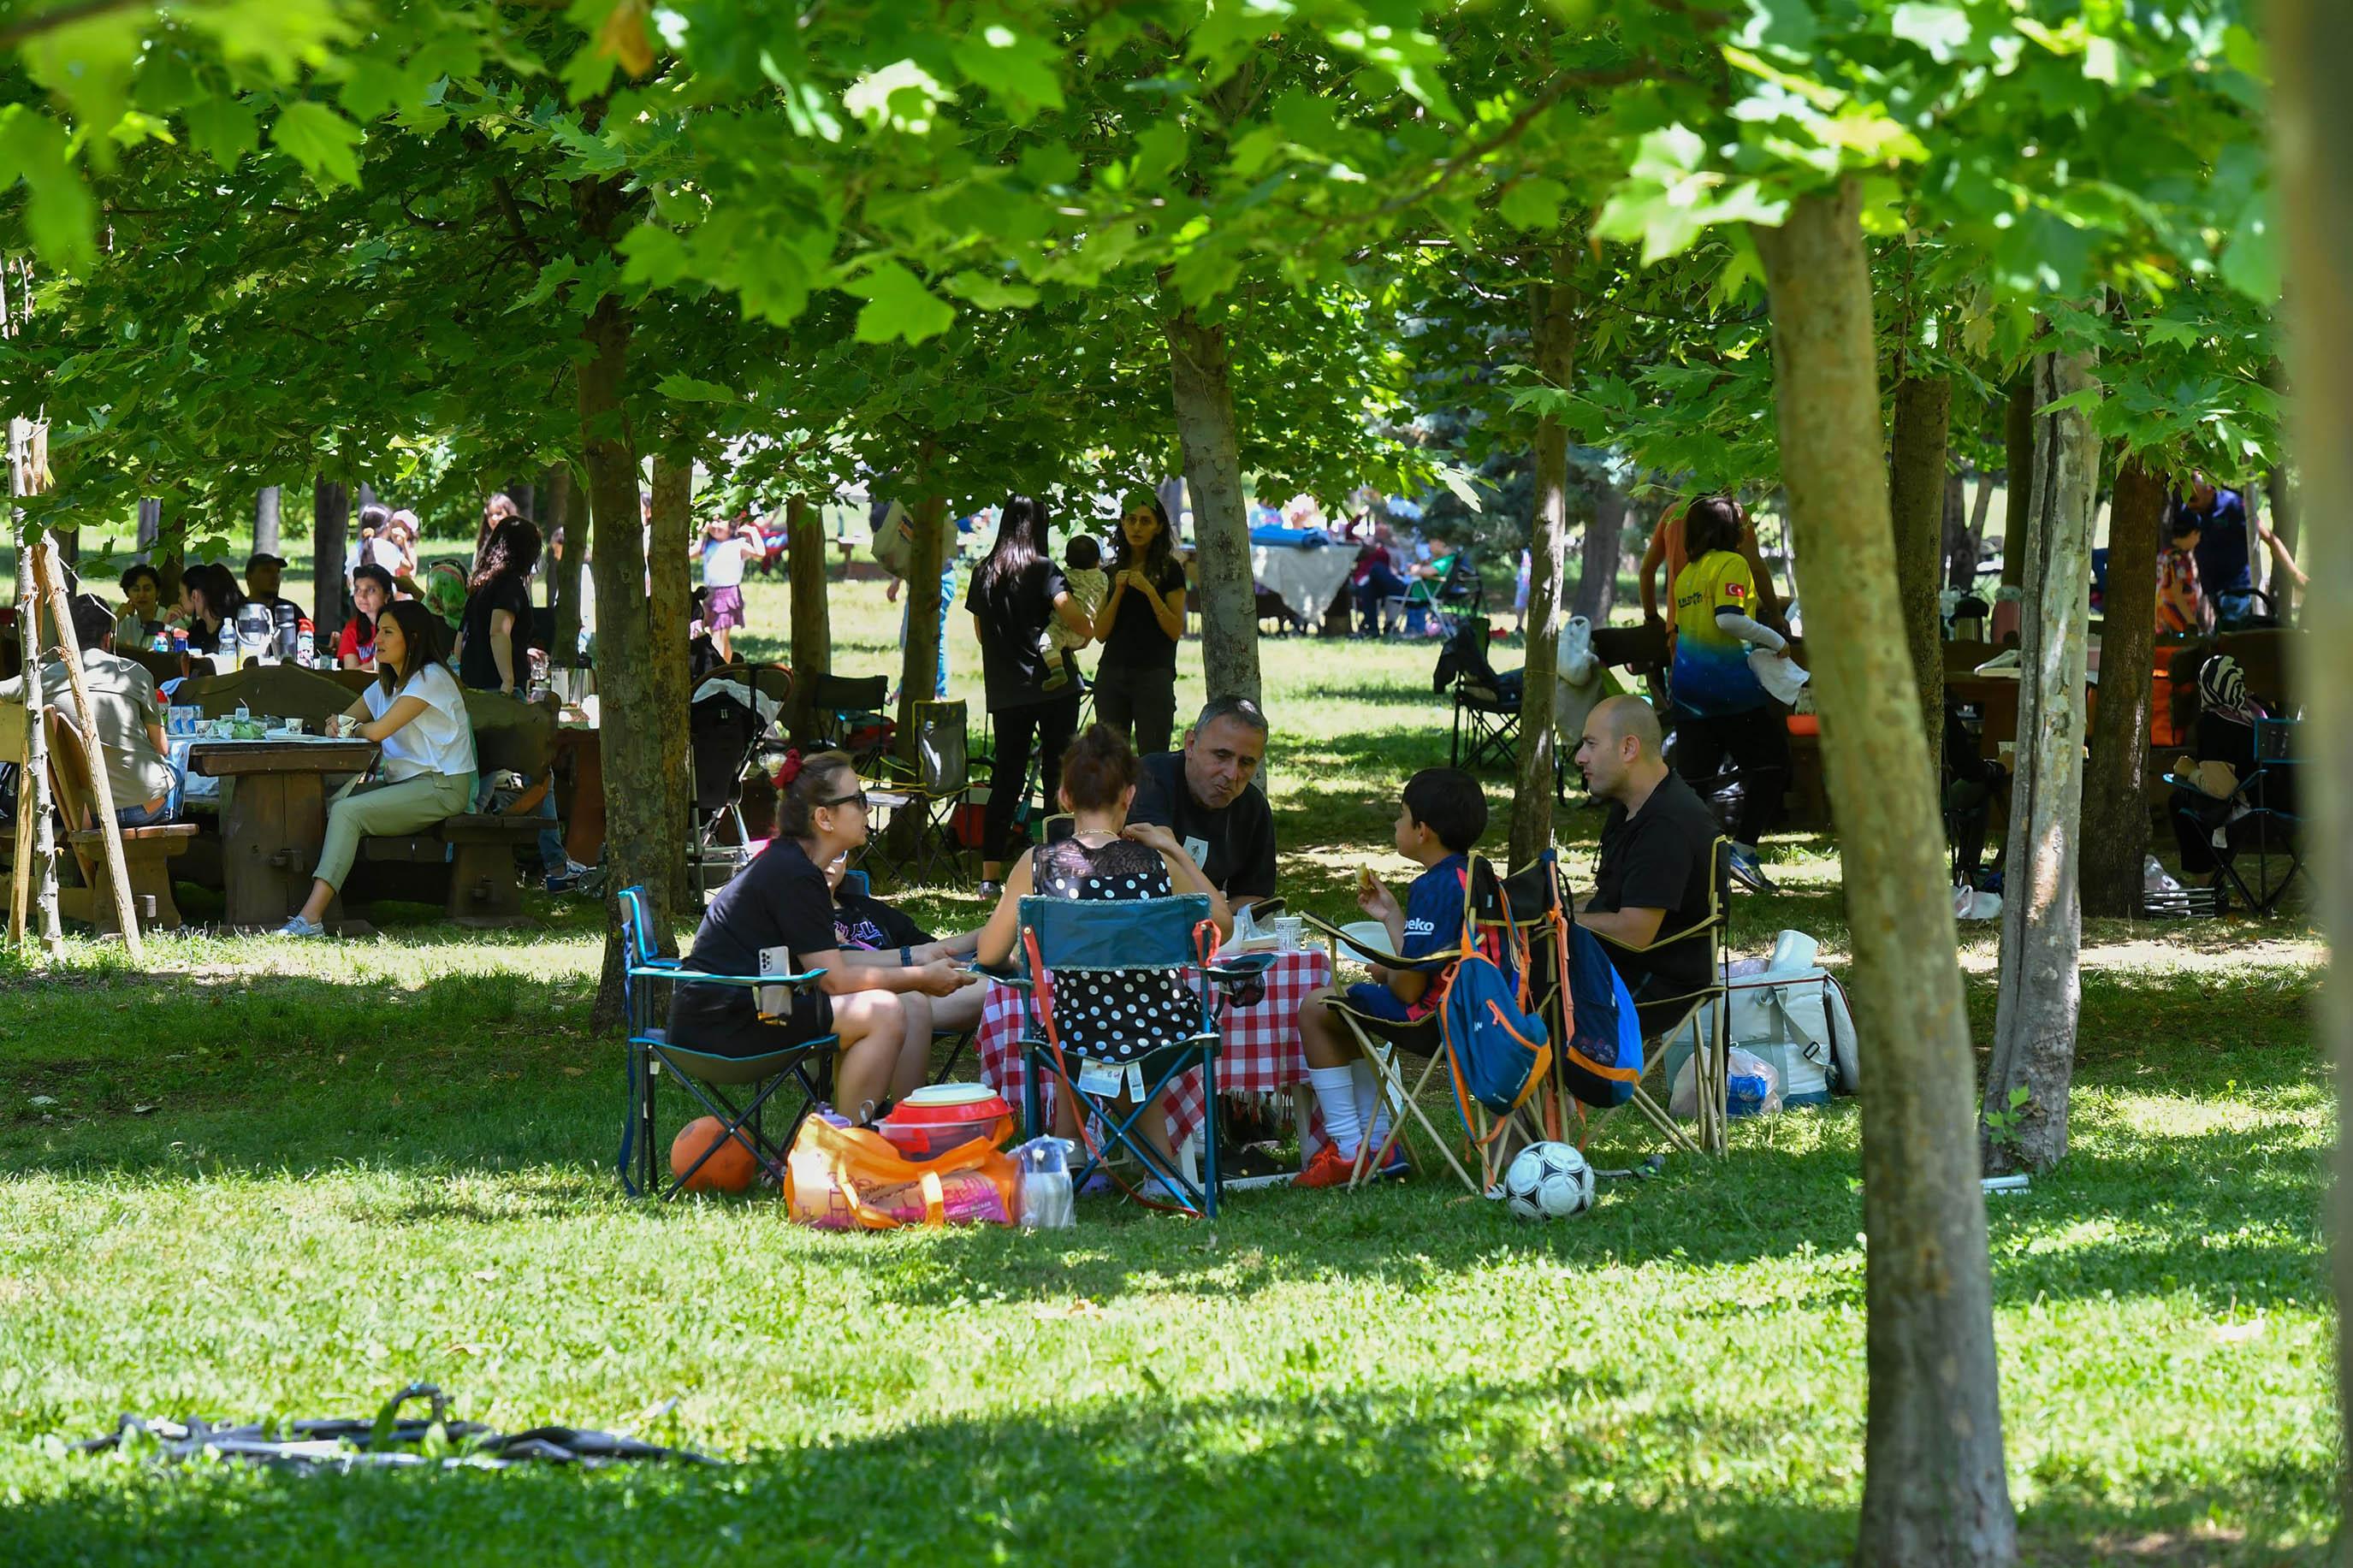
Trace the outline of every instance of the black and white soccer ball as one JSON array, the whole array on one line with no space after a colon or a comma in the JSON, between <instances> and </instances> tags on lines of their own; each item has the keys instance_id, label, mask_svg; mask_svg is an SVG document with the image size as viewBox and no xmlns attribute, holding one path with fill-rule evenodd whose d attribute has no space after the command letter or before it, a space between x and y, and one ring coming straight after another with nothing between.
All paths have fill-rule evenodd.
<instances>
[{"instance_id":1,"label":"black and white soccer ball","mask_svg":"<svg viewBox=\"0 0 2353 1568\"><path fill-rule=\"evenodd\" d=\"M1578 1149L1561 1142L1539 1142L1522 1150L1507 1168L1503 1184L1505 1205L1514 1217L1531 1222L1567 1218L1588 1212L1596 1201L1594 1172Z\"/></svg>"}]
</instances>

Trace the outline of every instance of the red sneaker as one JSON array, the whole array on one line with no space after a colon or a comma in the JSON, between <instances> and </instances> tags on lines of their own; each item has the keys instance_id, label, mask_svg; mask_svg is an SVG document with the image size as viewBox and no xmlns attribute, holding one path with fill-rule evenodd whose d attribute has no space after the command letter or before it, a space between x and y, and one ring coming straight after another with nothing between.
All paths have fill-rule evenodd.
<instances>
[{"instance_id":1,"label":"red sneaker","mask_svg":"<svg viewBox=\"0 0 2353 1568\"><path fill-rule=\"evenodd\" d=\"M1303 1188L1345 1187L1354 1173L1356 1160L1352 1156L1343 1155L1335 1145L1327 1142L1322 1146L1293 1181L1293 1186Z\"/></svg>"}]
</instances>

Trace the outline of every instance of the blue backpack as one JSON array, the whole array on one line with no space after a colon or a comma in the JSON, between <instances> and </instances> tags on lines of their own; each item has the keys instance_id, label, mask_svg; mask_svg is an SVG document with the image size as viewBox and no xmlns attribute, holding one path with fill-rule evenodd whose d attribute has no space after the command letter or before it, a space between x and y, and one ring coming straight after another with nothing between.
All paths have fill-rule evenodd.
<instances>
[{"instance_id":1,"label":"blue backpack","mask_svg":"<svg viewBox=\"0 0 2353 1568\"><path fill-rule=\"evenodd\" d=\"M1527 1010L1525 953L1513 952L1516 935L1503 937L1482 945L1474 928L1476 874L1484 868L1490 887L1494 885L1493 872L1482 861L1473 861L1463 878L1463 918L1459 953L1447 973L1440 1015L1459 1110L1467 1132L1472 1125L1470 1106L1473 1100L1498 1118L1506 1118L1533 1095L1551 1068L1553 1048L1544 1019ZM1500 1119L1489 1131L1491 1140L1506 1124Z\"/></svg>"}]
</instances>

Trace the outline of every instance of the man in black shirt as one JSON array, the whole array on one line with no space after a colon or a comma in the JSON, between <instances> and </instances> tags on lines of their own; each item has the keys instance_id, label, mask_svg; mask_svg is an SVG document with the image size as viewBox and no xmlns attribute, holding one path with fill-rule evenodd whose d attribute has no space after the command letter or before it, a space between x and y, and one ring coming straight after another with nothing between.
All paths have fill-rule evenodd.
<instances>
[{"instance_id":1,"label":"man in black shirt","mask_svg":"<svg viewBox=\"0 0 2353 1568\"><path fill-rule=\"evenodd\" d=\"M1704 803L1668 767L1662 754L1662 733L1654 710L1637 697L1619 696L1598 704L1588 716L1574 758L1594 795L1611 802L1601 837L1595 890L1578 908L1577 922L1597 933L1637 1005L1645 1037L1676 1021L1686 999L1710 984L1711 941L1700 928L1716 909L1710 885L1721 827ZM1694 935L1652 948L1661 936Z\"/></svg>"},{"instance_id":2,"label":"man in black shirt","mask_svg":"<svg viewBox=\"0 0 2353 1568\"><path fill-rule=\"evenodd\" d=\"M1182 750L1143 758L1130 822L1166 826L1235 910L1275 893L1276 851L1271 807L1253 783L1265 752L1269 726L1261 709L1248 698L1222 697L1208 701L1185 736Z\"/></svg>"}]
</instances>

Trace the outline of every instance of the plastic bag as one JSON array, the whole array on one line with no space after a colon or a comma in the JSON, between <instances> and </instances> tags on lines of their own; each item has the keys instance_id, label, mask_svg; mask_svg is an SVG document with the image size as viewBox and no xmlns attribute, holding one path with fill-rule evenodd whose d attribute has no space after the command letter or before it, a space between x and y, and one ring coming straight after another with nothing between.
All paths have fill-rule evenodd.
<instances>
[{"instance_id":1,"label":"plastic bag","mask_svg":"<svg viewBox=\"0 0 2353 1568\"><path fill-rule=\"evenodd\" d=\"M886 1229L918 1225L970 1224L1010 1225L1014 1212L1015 1163L1008 1155L979 1139L928 1161L910 1161L879 1134L864 1129L838 1127L814 1115L805 1122L787 1156L787 1196L791 1219L825 1230Z\"/></svg>"},{"instance_id":2,"label":"plastic bag","mask_svg":"<svg viewBox=\"0 0 2353 1568\"><path fill-rule=\"evenodd\" d=\"M1777 1112L1782 1109L1782 1097L1778 1076L1769 1063L1746 1049L1736 1047L1730 1050L1727 1089L1727 1107L1730 1117L1738 1118ZM1674 1079L1670 1100L1670 1113L1681 1120L1696 1120L1695 1058L1685 1061Z\"/></svg>"}]
</instances>

